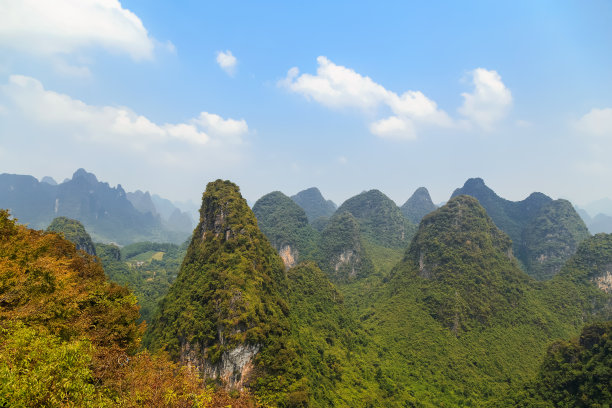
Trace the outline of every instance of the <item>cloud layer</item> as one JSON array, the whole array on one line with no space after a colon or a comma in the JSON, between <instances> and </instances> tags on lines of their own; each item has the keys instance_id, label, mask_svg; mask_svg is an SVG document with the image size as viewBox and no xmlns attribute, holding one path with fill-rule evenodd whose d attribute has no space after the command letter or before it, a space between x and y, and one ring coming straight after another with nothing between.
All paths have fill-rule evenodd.
<instances>
[{"instance_id":1,"label":"cloud layer","mask_svg":"<svg viewBox=\"0 0 612 408\"><path fill-rule=\"evenodd\" d=\"M234 75L237 63L237 60L230 50L224 51L226 52L219 51L216 58L217 64L230 76Z\"/></svg>"},{"instance_id":2,"label":"cloud layer","mask_svg":"<svg viewBox=\"0 0 612 408\"><path fill-rule=\"evenodd\" d=\"M335 64L322 55L317 58L318 66L316 75L305 73L300 75L299 69L295 67L290 69L285 79L278 83L293 92L300 94L325 106L336 109L353 108L375 113L384 108L393 115L376 120L369 125L370 132L382 138L399 139L414 139L417 135L417 130L426 127L449 128L475 125L486 130L491 130L496 123L505 118L512 104L512 95L497 72L479 68L471 72L474 88L473 93L463 93L464 103L458 110L467 120L454 120L432 100L419 91L407 91L400 95L385 88L368 77L360 74L349 68Z\"/></svg>"},{"instance_id":3,"label":"cloud layer","mask_svg":"<svg viewBox=\"0 0 612 408\"><path fill-rule=\"evenodd\" d=\"M224 119L218 115L203 111L199 116L182 123L170 123L158 124L126 107L104 106L92 106L64 94L46 90L40 81L31 77L11 75L7 84L0 86L0 100L5 106L4 114L19 115L31 123L39 124L47 128L59 129L79 140L101 143L115 143L141 150L150 145L174 141L180 141L187 144L198 145L239 144L248 132L248 126L244 120Z\"/></svg>"},{"instance_id":4,"label":"cloud layer","mask_svg":"<svg viewBox=\"0 0 612 408\"><path fill-rule=\"evenodd\" d=\"M15 49L19 51L44 56L64 55L92 46L106 48L109 52L127 54L134 60L152 59L153 55L154 43L140 19L132 12L123 8L118 0L58 0L50 1L28 0L3 0L0 4L0 46Z\"/></svg>"},{"instance_id":5,"label":"cloud layer","mask_svg":"<svg viewBox=\"0 0 612 408\"><path fill-rule=\"evenodd\" d=\"M610 137L612 140L612 108L602 108L604 109L593 108L591 111L581 117L576 123L576 128L582 133L593 136L602 137Z\"/></svg>"}]
</instances>

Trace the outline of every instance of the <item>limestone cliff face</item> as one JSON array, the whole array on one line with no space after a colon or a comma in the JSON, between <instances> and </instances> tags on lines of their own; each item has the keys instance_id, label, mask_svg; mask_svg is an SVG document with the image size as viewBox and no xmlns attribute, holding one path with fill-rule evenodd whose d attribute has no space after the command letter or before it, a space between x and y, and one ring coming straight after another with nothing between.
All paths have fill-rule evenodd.
<instances>
[{"instance_id":1,"label":"limestone cliff face","mask_svg":"<svg viewBox=\"0 0 612 408\"><path fill-rule=\"evenodd\" d=\"M283 245L279 251L279 255L283 261L285 267L290 268L296 265L299 254L297 250L290 245Z\"/></svg>"},{"instance_id":2,"label":"limestone cliff face","mask_svg":"<svg viewBox=\"0 0 612 408\"><path fill-rule=\"evenodd\" d=\"M240 194L237 186L230 182L219 180L208 185L203 197L199 224L196 228L177 279L160 305L159 311L152 323L152 348L167 348L174 358L198 370L203 378L220 381L228 389L240 389L251 386L257 378L281 375L291 364L276 362L279 357L297 359L286 338L289 334L288 308L282 296L287 283L283 263L272 246L257 226L257 220ZM294 254L290 246L286 250L288 261ZM279 346L287 347L287 354L278 351ZM293 381L285 377L282 381Z\"/></svg>"}]
</instances>

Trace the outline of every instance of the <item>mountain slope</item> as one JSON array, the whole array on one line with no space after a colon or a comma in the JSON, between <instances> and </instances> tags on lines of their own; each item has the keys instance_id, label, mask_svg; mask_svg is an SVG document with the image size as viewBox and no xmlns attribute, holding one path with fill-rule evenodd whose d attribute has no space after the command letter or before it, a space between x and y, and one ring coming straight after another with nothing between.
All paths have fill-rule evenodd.
<instances>
[{"instance_id":1,"label":"mountain slope","mask_svg":"<svg viewBox=\"0 0 612 408\"><path fill-rule=\"evenodd\" d=\"M428 191L425 187L419 187L413 194L402 206L401 210L405 217L415 224L418 225L423 217L437 208L437 207L432 201Z\"/></svg>"},{"instance_id":2,"label":"mountain slope","mask_svg":"<svg viewBox=\"0 0 612 408\"><path fill-rule=\"evenodd\" d=\"M318 188L314 187L299 192L290 198L305 211L309 221L312 222L318 218L323 217L331 217L335 211L337 207L331 200L325 200Z\"/></svg>"},{"instance_id":3,"label":"mountain slope","mask_svg":"<svg viewBox=\"0 0 612 408\"><path fill-rule=\"evenodd\" d=\"M237 186L228 181L217 180L208 184L203 195L200 222L195 230L179 275L162 302L152 324L151 343L154 348L166 348L172 357L197 368L203 377L220 381L230 389L251 388L263 403L282 406L299 406L307 396L306 380L302 376L295 345L290 337L289 308L283 297L287 284L282 261L258 227L255 216L241 195Z\"/></svg>"},{"instance_id":4,"label":"mountain slope","mask_svg":"<svg viewBox=\"0 0 612 408\"><path fill-rule=\"evenodd\" d=\"M319 234L309 225L307 216L303 209L283 193L276 191L263 196L253 205L253 212L257 218L259 227L279 254L287 267L291 267L303 260L316 258L316 244Z\"/></svg>"}]
</instances>

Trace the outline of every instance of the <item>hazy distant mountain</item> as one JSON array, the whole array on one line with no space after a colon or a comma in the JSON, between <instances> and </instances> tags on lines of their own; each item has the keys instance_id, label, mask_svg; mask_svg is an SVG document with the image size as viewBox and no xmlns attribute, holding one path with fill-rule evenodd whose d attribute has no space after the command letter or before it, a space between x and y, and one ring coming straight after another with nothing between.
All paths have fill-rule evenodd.
<instances>
[{"instance_id":1,"label":"hazy distant mountain","mask_svg":"<svg viewBox=\"0 0 612 408\"><path fill-rule=\"evenodd\" d=\"M578 244L588 236L588 231L584 223L569 202L562 200L553 201L550 197L538 192L533 193L524 200L515 202L501 198L479 178L467 179L463 187L454 191L452 197L460 195L469 195L475 197L486 210L488 214L499 228L508 234L512 240L515 254L526 268L527 273L539 279L548 278L555 274L563 263L573 254Z\"/></svg>"},{"instance_id":2,"label":"hazy distant mountain","mask_svg":"<svg viewBox=\"0 0 612 408\"><path fill-rule=\"evenodd\" d=\"M592 219L588 224L588 228L592 234L603 233L612 233L612 216L605 214L600 213L593 217Z\"/></svg>"},{"instance_id":3,"label":"hazy distant mountain","mask_svg":"<svg viewBox=\"0 0 612 408\"><path fill-rule=\"evenodd\" d=\"M149 213L154 216L158 214L149 192L142 192L141 190L137 190L134 192L127 192L127 198L137 210L144 214Z\"/></svg>"},{"instance_id":4,"label":"hazy distant mountain","mask_svg":"<svg viewBox=\"0 0 612 408\"><path fill-rule=\"evenodd\" d=\"M415 224L419 224L419 223L423 217L432 211L434 211L437 207L432 201L428 190L424 187L419 187L413 194L404 204L401 209L405 217Z\"/></svg>"},{"instance_id":5,"label":"hazy distant mountain","mask_svg":"<svg viewBox=\"0 0 612 408\"><path fill-rule=\"evenodd\" d=\"M580 207L587 211L591 217L593 217L600 213L603 214L612 216L612 199L608 198L604 198L594 201Z\"/></svg>"},{"instance_id":6,"label":"hazy distant mountain","mask_svg":"<svg viewBox=\"0 0 612 408\"><path fill-rule=\"evenodd\" d=\"M309 222L312 222L318 218L323 217L330 217L335 211L337 207L333 201L324 199L318 188L313 187L302 191L291 197L291 199L301 207L306 212Z\"/></svg>"},{"instance_id":7,"label":"hazy distant mountain","mask_svg":"<svg viewBox=\"0 0 612 408\"><path fill-rule=\"evenodd\" d=\"M144 214L137 210L128 199L126 193L121 186L110 187L108 183L99 182L94 174L78 169L72 178L56 186L41 182L30 176L4 174L0 175L0 208L9 208L13 216L35 228L41 229L46 228L54 217L63 216L77 220L82 223L94 240L106 242L114 241L123 244L144 240L182 242L188 234L171 231L164 227L160 219L150 213Z\"/></svg>"},{"instance_id":8,"label":"hazy distant mountain","mask_svg":"<svg viewBox=\"0 0 612 408\"><path fill-rule=\"evenodd\" d=\"M48 176L44 176L41 180L41 182L46 183L52 185L57 185L57 183L52 177Z\"/></svg>"}]
</instances>

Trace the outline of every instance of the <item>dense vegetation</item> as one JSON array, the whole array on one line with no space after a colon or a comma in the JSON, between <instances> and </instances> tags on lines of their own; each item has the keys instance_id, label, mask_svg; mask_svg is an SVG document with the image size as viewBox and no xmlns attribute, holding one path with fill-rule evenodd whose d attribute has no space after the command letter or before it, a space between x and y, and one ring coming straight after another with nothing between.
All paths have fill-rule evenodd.
<instances>
[{"instance_id":1,"label":"dense vegetation","mask_svg":"<svg viewBox=\"0 0 612 408\"><path fill-rule=\"evenodd\" d=\"M317 231L310 226L305 211L287 196L277 191L265 195L258 200L253 207L253 212L257 218L258 226L268 239L272 245L280 254L286 266L291 267L303 260L314 259L318 237Z\"/></svg>"},{"instance_id":2,"label":"dense vegetation","mask_svg":"<svg viewBox=\"0 0 612 408\"><path fill-rule=\"evenodd\" d=\"M576 252L578 244L589 237L589 233L584 223L569 202L565 200L556 200L545 205L526 227L523 231L519 252L525 263L526 268L534 278L542 280L551 278L558 273L567 259Z\"/></svg>"},{"instance_id":3,"label":"dense vegetation","mask_svg":"<svg viewBox=\"0 0 612 408\"><path fill-rule=\"evenodd\" d=\"M77 250L82 250L91 255L96 255L96 250L91 238L81 223L76 220L73 220L66 217L56 217L51 223L46 230L49 231L59 233L63 235L68 240L75 244Z\"/></svg>"},{"instance_id":4,"label":"dense vegetation","mask_svg":"<svg viewBox=\"0 0 612 408\"><path fill-rule=\"evenodd\" d=\"M214 377L225 380L227 386L236 390L249 385L261 403L282 406L303 406L308 398L308 385L298 358L297 347L291 337L290 323L288 318L289 308L284 295L288 287L282 261L258 227L255 217L234 183L218 180L209 184L203 196L200 223L195 230L179 275L160 305L159 311L154 318L150 335L150 343L154 349L166 349L174 359L188 362Z\"/></svg>"},{"instance_id":5,"label":"dense vegetation","mask_svg":"<svg viewBox=\"0 0 612 408\"><path fill-rule=\"evenodd\" d=\"M418 225L423 217L436 209L437 207L432 201L428 191L425 187L419 187L407 201L402 205L401 210L405 217L413 223Z\"/></svg>"},{"instance_id":6,"label":"dense vegetation","mask_svg":"<svg viewBox=\"0 0 612 408\"><path fill-rule=\"evenodd\" d=\"M7 211L1 210L0 215L0 406L37 406L46 407L85 406L89 407L192 406L213 407L227 401L227 397L203 387L193 374L172 363L162 354L153 355L147 352L138 352L143 327L136 324L138 310L135 297L125 288L107 281L101 266L93 257L77 251L74 245L57 234L27 229L11 220Z\"/></svg>"},{"instance_id":7,"label":"dense vegetation","mask_svg":"<svg viewBox=\"0 0 612 408\"><path fill-rule=\"evenodd\" d=\"M319 242L319 249L318 258L321 269L327 273L334 281L345 281L368 276L374 272L374 266L365 249L364 243L360 233L359 226L356 219L348 212L339 212L334 215L321 234L321 238Z\"/></svg>"},{"instance_id":8,"label":"dense vegetation","mask_svg":"<svg viewBox=\"0 0 612 408\"><path fill-rule=\"evenodd\" d=\"M364 238L376 244L386 247L399 248L404 249L410 241L416 230L416 226L404 217L401 211L394 202L378 190L372 190L362 193L347 200L338 208L337 213L350 212L357 221Z\"/></svg>"},{"instance_id":9,"label":"dense vegetation","mask_svg":"<svg viewBox=\"0 0 612 408\"><path fill-rule=\"evenodd\" d=\"M97 253L110 280L130 288L137 298L140 309L141 319L150 324L158 304L168 291L171 285L175 280L186 251L186 244L179 247L174 244L167 244L147 242L142 242L129 245L120 249L112 244L96 244Z\"/></svg>"},{"instance_id":10,"label":"dense vegetation","mask_svg":"<svg viewBox=\"0 0 612 408\"><path fill-rule=\"evenodd\" d=\"M332 216L337 207L333 201L324 199L318 188L313 187L302 191L291 197L291 199L303 209L311 223L317 219L322 218L328 218Z\"/></svg>"}]
</instances>

